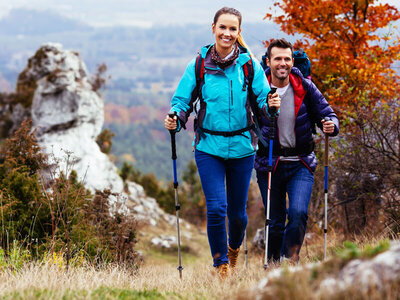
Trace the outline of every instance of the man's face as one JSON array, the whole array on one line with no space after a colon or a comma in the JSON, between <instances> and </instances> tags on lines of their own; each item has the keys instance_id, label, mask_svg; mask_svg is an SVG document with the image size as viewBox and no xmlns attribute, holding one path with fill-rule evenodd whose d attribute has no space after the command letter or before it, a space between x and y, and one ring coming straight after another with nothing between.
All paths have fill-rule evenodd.
<instances>
[{"instance_id":1,"label":"man's face","mask_svg":"<svg viewBox=\"0 0 400 300\"><path fill-rule=\"evenodd\" d=\"M267 64L271 69L272 76L279 80L284 80L288 78L289 74L290 73L293 66L294 61L292 57L292 52L290 48L283 48L273 47L271 50L270 60L267 60Z\"/></svg>"}]
</instances>

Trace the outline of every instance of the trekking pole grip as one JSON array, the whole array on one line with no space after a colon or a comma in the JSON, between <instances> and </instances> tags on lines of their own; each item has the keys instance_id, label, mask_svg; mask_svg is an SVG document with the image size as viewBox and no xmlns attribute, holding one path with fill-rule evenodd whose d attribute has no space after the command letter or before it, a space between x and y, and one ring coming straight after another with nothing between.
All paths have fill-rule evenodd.
<instances>
[{"instance_id":1,"label":"trekking pole grip","mask_svg":"<svg viewBox=\"0 0 400 300\"><path fill-rule=\"evenodd\" d=\"M171 143L172 155L172 159L175 160L177 159L176 148L176 141L175 137L176 131L174 130L169 130L171 137ZM170 113L167 115L171 118L173 118L177 115L175 111L174 113Z\"/></svg>"},{"instance_id":2,"label":"trekking pole grip","mask_svg":"<svg viewBox=\"0 0 400 300\"><path fill-rule=\"evenodd\" d=\"M324 160L324 164L327 168L328 164L329 148L329 135L327 134L325 134L325 147ZM329 117L325 117L324 120L327 121L331 121L331 119Z\"/></svg>"},{"instance_id":3,"label":"trekking pole grip","mask_svg":"<svg viewBox=\"0 0 400 300\"><path fill-rule=\"evenodd\" d=\"M268 110L271 115L271 116L275 116L277 109L277 108L273 106L271 107L268 106ZM268 102L268 97L271 93L271 95L275 93L276 93L277 89L278 88L272 87L271 88L271 89L268 94L267 99Z\"/></svg>"}]
</instances>

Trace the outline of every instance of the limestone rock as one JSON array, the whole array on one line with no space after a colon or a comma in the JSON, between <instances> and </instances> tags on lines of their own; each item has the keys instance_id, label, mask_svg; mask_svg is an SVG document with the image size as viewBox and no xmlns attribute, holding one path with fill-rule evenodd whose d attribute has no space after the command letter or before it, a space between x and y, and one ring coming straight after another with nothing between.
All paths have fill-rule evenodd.
<instances>
[{"instance_id":1,"label":"limestone rock","mask_svg":"<svg viewBox=\"0 0 400 300\"><path fill-rule=\"evenodd\" d=\"M177 245L177 238L174 236L168 236L160 235L162 236L155 237L151 240L151 244L156 247L169 249L170 247L171 249L172 245Z\"/></svg>"},{"instance_id":2,"label":"limestone rock","mask_svg":"<svg viewBox=\"0 0 400 300\"><path fill-rule=\"evenodd\" d=\"M104 102L92 88L85 65L76 52L64 50L60 44L49 43L42 46L30 60L27 67L20 77L19 86L26 84L35 87L33 94L31 114L39 145L45 153L49 154L50 162L60 167L55 171L67 173L71 168L77 171L79 179L84 181L86 187L92 191L97 190L109 189L118 193L123 192L123 183L117 172L116 167L105 154L101 152L95 138L100 134L104 121Z\"/></svg>"},{"instance_id":3,"label":"limestone rock","mask_svg":"<svg viewBox=\"0 0 400 300\"><path fill-rule=\"evenodd\" d=\"M400 277L400 241L395 241L391 243L390 249L370 259L356 259L349 262L338 272L324 275L324 276L319 284L318 289L313 291L316 295L316 299L336 299L340 293L346 294L348 291L362 295L367 295L371 291L376 291L384 293L390 288L392 284L398 284ZM286 281L288 274L293 274L292 280L298 276L312 276L314 270L324 268L323 263L312 263L302 266L293 266L282 268L277 268L269 271L267 276L260 281L257 286L251 290L251 298L258 299L272 298L280 288L284 290L285 286L281 283ZM277 280L279 283L274 285Z\"/></svg>"},{"instance_id":4,"label":"limestone rock","mask_svg":"<svg viewBox=\"0 0 400 300\"><path fill-rule=\"evenodd\" d=\"M51 166L47 175L51 177L61 173L68 174L72 169L77 172L79 178L90 191L109 189L112 193L109 199L112 211L125 214L134 213L136 220L155 226L160 226L160 222L175 229L176 217L165 213L159 206L155 199L146 196L142 186L132 182L126 182L127 193L125 192L124 184L119 175L116 167L106 154L101 152L96 140L101 131L104 121L104 104L100 96L95 92L90 80L85 64L75 52L63 49L62 45L54 43L47 43L40 48L33 57L29 59L27 67L20 75L17 83L18 89L27 95L27 107L31 107L30 113L38 143L44 153L48 154ZM187 222L182 222L185 229L191 227ZM15 114L23 115L23 110L15 110ZM33 100L29 106L29 99ZM9 113L6 109L4 113Z\"/></svg>"},{"instance_id":5,"label":"limestone rock","mask_svg":"<svg viewBox=\"0 0 400 300\"><path fill-rule=\"evenodd\" d=\"M331 277L327 278L321 282L321 289L327 293L334 294L339 290L342 291L357 286L362 292L366 292L371 289L376 289L381 290L389 283L393 283L400 280L400 242L397 241L392 243L390 250L380 254L370 260L363 260L357 259L352 261L345 266L336 277Z\"/></svg>"}]
</instances>

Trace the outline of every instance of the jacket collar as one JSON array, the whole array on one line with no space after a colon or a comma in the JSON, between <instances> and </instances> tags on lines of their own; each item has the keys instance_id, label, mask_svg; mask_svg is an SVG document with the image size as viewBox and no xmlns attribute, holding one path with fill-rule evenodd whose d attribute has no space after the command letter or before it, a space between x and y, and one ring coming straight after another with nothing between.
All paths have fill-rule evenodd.
<instances>
[{"instance_id":1,"label":"jacket collar","mask_svg":"<svg viewBox=\"0 0 400 300\"><path fill-rule=\"evenodd\" d=\"M302 98L305 96L306 92L304 88L302 83L304 79L300 70L293 66L289 75L289 80L294 90L295 94ZM271 85L271 69L268 67L265 71L265 75L267 76L268 80L268 81Z\"/></svg>"},{"instance_id":2,"label":"jacket collar","mask_svg":"<svg viewBox=\"0 0 400 300\"><path fill-rule=\"evenodd\" d=\"M217 65L211 58L210 50L211 48L215 43L202 47L200 51L200 55L205 59L204 64L205 68L215 70L221 70ZM246 48L239 46L239 57L232 63L234 64L238 64L240 67L244 65L250 58L249 52Z\"/></svg>"}]
</instances>

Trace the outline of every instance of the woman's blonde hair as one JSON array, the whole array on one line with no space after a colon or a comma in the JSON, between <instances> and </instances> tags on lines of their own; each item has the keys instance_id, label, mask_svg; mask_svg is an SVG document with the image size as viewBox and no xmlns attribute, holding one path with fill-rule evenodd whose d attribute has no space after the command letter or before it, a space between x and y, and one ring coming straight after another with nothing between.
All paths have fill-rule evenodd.
<instances>
[{"instance_id":1,"label":"woman's blonde hair","mask_svg":"<svg viewBox=\"0 0 400 300\"><path fill-rule=\"evenodd\" d=\"M252 56L253 58L253 55L250 49L246 43L245 42L241 34L240 33L237 39L237 43L241 46L247 49L251 57Z\"/></svg>"}]
</instances>

